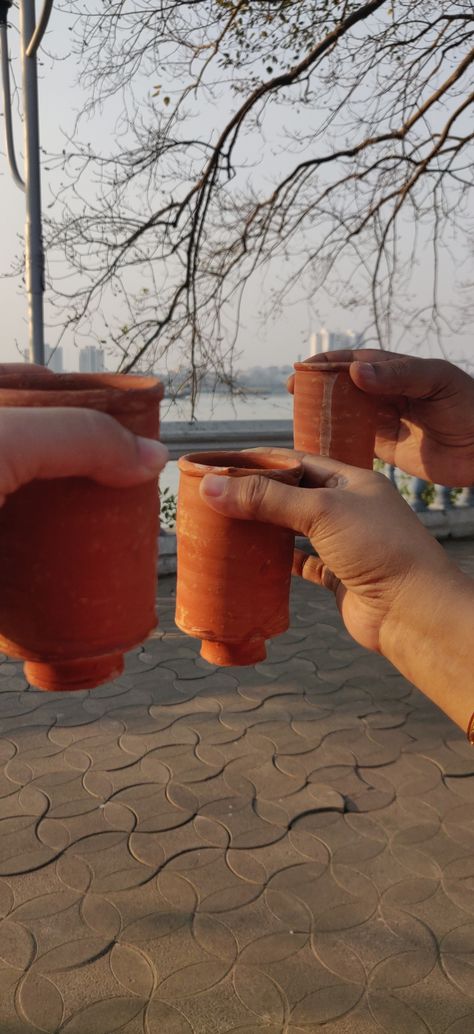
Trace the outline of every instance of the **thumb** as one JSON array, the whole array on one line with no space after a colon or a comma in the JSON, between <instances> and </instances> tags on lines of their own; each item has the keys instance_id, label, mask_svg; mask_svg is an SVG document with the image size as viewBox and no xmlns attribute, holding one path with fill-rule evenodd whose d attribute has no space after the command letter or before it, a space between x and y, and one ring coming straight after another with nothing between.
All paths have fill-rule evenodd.
<instances>
[{"instance_id":1,"label":"thumb","mask_svg":"<svg viewBox=\"0 0 474 1034\"><path fill-rule=\"evenodd\" d=\"M432 360L406 356L401 356L378 362L370 363L358 361L353 362L350 367L351 378L357 387L368 393L426 399L445 393L446 389L453 391L459 371L449 363L443 360Z\"/></svg>"},{"instance_id":2,"label":"thumb","mask_svg":"<svg viewBox=\"0 0 474 1034\"><path fill-rule=\"evenodd\" d=\"M310 538L328 510L328 505L332 499L332 490L323 488L304 489L288 485L264 476L252 475L234 478L218 475L207 475L201 480L200 495L212 509L226 516L246 520L255 520L291 529Z\"/></svg>"}]
</instances>

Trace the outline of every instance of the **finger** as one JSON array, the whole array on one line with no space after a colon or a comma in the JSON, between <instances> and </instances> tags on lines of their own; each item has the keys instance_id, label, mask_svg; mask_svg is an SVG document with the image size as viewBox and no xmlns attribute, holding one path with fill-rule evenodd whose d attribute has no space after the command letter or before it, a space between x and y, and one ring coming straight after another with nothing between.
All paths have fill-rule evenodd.
<instances>
[{"instance_id":1,"label":"finger","mask_svg":"<svg viewBox=\"0 0 474 1034\"><path fill-rule=\"evenodd\" d=\"M167 450L162 444L150 439L134 436L109 415L91 410L59 407L54 409L8 408L0 410L0 493L3 497L31 480L72 476L88 477L103 484L118 487L125 487L156 478L167 460Z\"/></svg>"},{"instance_id":2,"label":"finger","mask_svg":"<svg viewBox=\"0 0 474 1034\"><path fill-rule=\"evenodd\" d=\"M201 496L211 508L227 516L247 520L256 520L292 529L311 538L317 525L323 521L331 502L332 493L325 489L310 490L287 485L264 476L254 475L235 478L218 475L207 475L201 480L200 490Z\"/></svg>"},{"instance_id":3,"label":"finger","mask_svg":"<svg viewBox=\"0 0 474 1034\"><path fill-rule=\"evenodd\" d=\"M311 356L304 360L305 363L323 363L346 362L352 362L356 360L372 362L371 361L382 362L389 358L394 357L400 358L400 353L390 352L383 349L375 348L371 348L349 349L336 349L316 354Z\"/></svg>"},{"instance_id":4,"label":"finger","mask_svg":"<svg viewBox=\"0 0 474 1034\"><path fill-rule=\"evenodd\" d=\"M343 349L330 351L313 355L304 360L305 363L317 363L350 362L359 361L367 363L376 362L383 362L393 357L400 357L399 353L394 353L379 349L365 349ZM290 394L294 395L294 373L287 378L287 389Z\"/></svg>"},{"instance_id":5,"label":"finger","mask_svg":"<svg viewBox=\"0 0 474 1034\"><path fill-rule=\"evenodd\" d=\"M406 356L398 356L382 362L354 362L350 368L351 377L355 385L368 393L426 399L453 389L453 379L457 380L460 371L444 360L432 360Z\"/></svg>"},{"instance_id":6,"label":"finger","mask_svg":"<svg viewBox=\"0 0 474 1034\"><path fill-rule=\"evenodd\" d=\"M308 554L301 550L295 549L293 559L292 574L303 578L314 584L319 585L335 593L339 587L340 581L321 559L311 554Z\"/></svg>"},{"instance_id":7,"label":"finger","mask_svg":"<svg viewBox=\"0 0 474 1034\"><path fill-rule=\"evenodd\" d=\"M359 468L352 467L333 458L320 456L302 451L279 448L258 447L253 449L246 449L245 452L265 454L266 458L274 456L276 460L283 458L297 460L302 464L304 473L302 479L301 486L312 487L340 487L347 482L349 478L364 476L364 472Z\"/></svg>"}]
</instances>

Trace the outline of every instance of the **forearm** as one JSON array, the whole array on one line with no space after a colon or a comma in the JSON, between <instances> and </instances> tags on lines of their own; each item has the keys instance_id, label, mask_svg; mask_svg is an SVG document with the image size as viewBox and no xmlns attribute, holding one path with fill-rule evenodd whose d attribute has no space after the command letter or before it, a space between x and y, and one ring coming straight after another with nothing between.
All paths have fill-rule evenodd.
<instances>
[{"instance_id":1,"label":"forearm","mask_svg":"<svg viewBox=\"0 0 474 1034\"><path fill-rule=\"evenodd\" d=\"M414 578L408 590L403 594L384 624L380 639L381 651L398 669L439 707L466 733L474 711L474 582L448 562L445 568L428 577Z\"/></svg>"}]
</instances>

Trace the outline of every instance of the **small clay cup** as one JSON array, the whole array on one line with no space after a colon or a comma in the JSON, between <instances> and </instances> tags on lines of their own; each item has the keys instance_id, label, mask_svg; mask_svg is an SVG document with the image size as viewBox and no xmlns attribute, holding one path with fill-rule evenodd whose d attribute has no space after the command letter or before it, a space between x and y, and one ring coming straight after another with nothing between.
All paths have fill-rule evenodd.
<instances>
[{"instance_id":1,"label":"small clay cup","mask_svg":"<svg viewBox=\"0 0 474 1034\"><path fill-rule=\"evenodd\" d=\"M25 659L25 676L34 686L49 690L87 689L111 679L123 672L123 653L143 640L155 628L156 562L158 527L158 480L121 489L102 486L86 478L72 477L32 481L8 497L0 512L0 650L13 657ZM159 403L164 391L156 378L102 374L50 374L41 378L26 371L20 374L0 376L0 407L80 407L108 413L132 432L150 438L159 437ZM100 455L100 437L96 448Z\"/></svg>"},{"instance_id":2,"label":"small clay cup","mask_svg":"<svg viewBox=\"0 0 474 1034\"><path fill-rule=\"evenodd\" d=\"M331 457L345 463L372 470L375 445L377 410L376 400L357 388L350 377L350 362L295 363L294 398L294 445L296 450Z\"/></svg>"},{"instance_id":3,"label":"small clay cup","mask_svg":"<svg viewBox=\"0 0 474 1034\"><path fill-rule=\"evenodd\" d=\"M203 476L209 473L241 479L256 474L296 486L302 477L302 466L293 459L275 457L271 453L243 451L239 452L213 452L190 454L179 459L180 477L177 518L177 556L178 562L176 624L186 633L202 640L201 655L212 664L222 666L254 664L266 658L265 640L287 630L289 622L289 597L294 539L294 533L290 530L261 522L233 519L215 512L201 498L199 489Z\"/></svg>"}]
</instances>

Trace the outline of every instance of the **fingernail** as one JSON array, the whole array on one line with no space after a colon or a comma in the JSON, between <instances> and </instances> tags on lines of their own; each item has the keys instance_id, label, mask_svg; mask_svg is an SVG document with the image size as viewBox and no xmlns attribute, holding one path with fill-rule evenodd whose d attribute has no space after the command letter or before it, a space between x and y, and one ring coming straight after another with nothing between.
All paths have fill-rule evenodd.
<instances>
[{"instance_id":1,"label":"fingernail","mask_svg":"<svg viewBox=\"0 0 474 1034\"><path fill-rule=\"evenodd\" d=\"M362 376L366 383L375 383L377 378L376 377L376 372L374 367L372 364L364 362L358 362L358 371Z\"/></svg>"},{"instance_id":2,"label":"fingernail","mask_svg":"<svg viewBox=\"0 0 474 1034\"><path fill-rule=\"evenodd\" d=\"M168 457L168 450L163 444L153 439L137 436L137 448L139 463L143 469L157 474L163 467L167 461Z\"/></svg>"},{"instance_id":3,"label":"fingernail","mask_svg":"<svg viewBox=\"0 0 474 1034\"><path fill-rule=\"evenodd\" d=\"M202 484L204 494L210 497L216 498L224 494L227 484L227 478L224 476L213 475L209 474L204 477Z\"/></svg>"}]
</instances>

